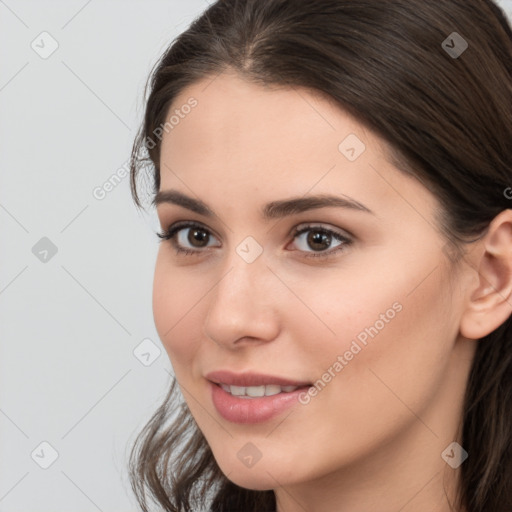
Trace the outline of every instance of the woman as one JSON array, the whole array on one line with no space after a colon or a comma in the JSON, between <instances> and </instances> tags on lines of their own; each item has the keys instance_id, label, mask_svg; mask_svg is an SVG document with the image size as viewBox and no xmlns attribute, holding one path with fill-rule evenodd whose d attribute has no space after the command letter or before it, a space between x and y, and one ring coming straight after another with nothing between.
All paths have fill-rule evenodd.
<instances>
[{"instance_id":1,"label":"woman","mask_svg":"<svg viewBox=\"0 0 512 512\"><path fill-rule=\"evenodd\" d=\"M512 34L503 12L490 0L217 0L174 41L153 70L144 121L132 152L132 190L138 206L137 179L144 164L151 166L152 196L163 232L155 270L153 306L156 326L177 376L167 398L136 441L131 458L132 485L144 511L152 498L165 511L397 512L450 511L483 512L512 511L512 333L510 323L512 304Z\"/></svg>"}]
</instances>

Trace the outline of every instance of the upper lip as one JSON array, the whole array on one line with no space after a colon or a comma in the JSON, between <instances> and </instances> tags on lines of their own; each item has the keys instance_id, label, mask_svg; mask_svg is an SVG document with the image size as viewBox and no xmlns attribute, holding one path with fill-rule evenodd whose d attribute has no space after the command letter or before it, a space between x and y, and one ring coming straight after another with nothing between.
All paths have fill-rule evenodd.
<instances>
[{"instance_id":1,"label":"upper lip","mask_svg":"<svg viewBox=\"0 0 512 512\"><path fill-rule=\"evenodd\" d=\"M302 387L303 386L309 386L310 382L302 381L292 380L277 376L255 373L252 372L236 373L226 370L221 370L208 373L204 377L215 383L222 384L245 387L267 385L292 386Z\"/></svg>"}]
</instances>

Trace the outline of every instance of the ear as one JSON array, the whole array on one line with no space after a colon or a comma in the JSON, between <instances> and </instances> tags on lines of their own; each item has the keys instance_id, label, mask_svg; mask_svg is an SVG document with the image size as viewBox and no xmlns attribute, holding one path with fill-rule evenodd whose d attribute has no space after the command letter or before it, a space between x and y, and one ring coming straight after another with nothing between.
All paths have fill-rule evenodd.
<instances>
[{"instance_id":1,"label":"ear","mask_svg":"<svg viewBox=\"0 0 512 512\"><path fill-rule=\"evenodd\" d=\"M469 258L465 258L473 275L468 292L468 302L461 318L460 333L465 337L471 339L479 339L491 333L508 319L512 312L512 209L507 209L498 214L489 225L486 235L478 241Z\"/></svg>"}]
</instances>

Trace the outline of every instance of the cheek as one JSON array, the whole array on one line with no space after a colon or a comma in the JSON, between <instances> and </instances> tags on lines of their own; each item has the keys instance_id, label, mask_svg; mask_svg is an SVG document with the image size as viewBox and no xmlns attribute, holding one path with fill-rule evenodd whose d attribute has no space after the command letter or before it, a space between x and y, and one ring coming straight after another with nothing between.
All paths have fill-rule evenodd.
<instances>
[{"instance_id":1,"label":"cheek","mask_svg":"<svg viewBox=\"0 0 512 512\"><path fill-rule=\"evenodd\" d=\"M406 394L416 393L412 400L419 400L422 388L427 394L441 377L458 331L456 317L452 311L454 307L448 279L435 254L422 260L390 262L379 272L344 272L341 279L325 278L297 282L297 293L310 308L311 312L306 311L294 323L292 338L301 342L300 350L311 368L310 377L339 383L330 386L339 390L363 381L365 386L386 388L378 376ZM372 402L372 394L366 394L365 400Z\"/></svg>"},{"instance_id":2,"label":"cheek","mask_svg":"<svg viewBox=\"0 0 512 512\"><path fill-rule=\"evenodd\" d=\"M153 313L155 325L160 338L176 371L180 365L189 363L197 352L201 339L202 325L196 321L190 321L194 318L197 319L200 303L208 289L204 279L193 280L183 269L176 268L166 262L165 251L161 249L158 256L155 269L153 288Z\"/></svg>"},{"instance_id":3,"label":"cheek","mask_svg":"<svg viewBox=\"0 0 512 512\"><path fill-rule=\"evenodd\" d=\"M343 272L342 278L325 283L320 288L323 292L316 294L317 308L336 334L333 338L342 342L338 348L349 349L351 341L355 339L363 346L368 346L371 340L386 339L392 347L413 348L411 333L415 339L423 337L430 331L439 331L439 327L450 320L449 313L453 307L446 273L440 262L439 254L434 251L420 258L415 250L407 255L383 251L383 254L375 254L372 261L359 261L358 266Z\"/></svg>"},{"instance_id":4,"label":"cheek","mask_svg":"<svg viewBox=\"0 0 512 512\"><path fill-rule=\"evenodd\" d=\"M322 348L322 354L310 355L317 363L317 377L324 381L329 379L328 370L336 375L322 399L343 403L345 414L350 413L355 418L371 417L375 410L382 411L381 420L387 417L391 425L394 417L403 413L403 402L416 411L422 410L433 397L442 379L457 333L457 323L452 311L453 306L448 281L439 268L430 273L436 265L424 269L416 267L403 271L399 280L386 274L359 281L358 287L347 279L344 294L338 292L339 302L333 306L326 295L322 298L326 320L336 333Z\"/></svg>"}]
</instances>

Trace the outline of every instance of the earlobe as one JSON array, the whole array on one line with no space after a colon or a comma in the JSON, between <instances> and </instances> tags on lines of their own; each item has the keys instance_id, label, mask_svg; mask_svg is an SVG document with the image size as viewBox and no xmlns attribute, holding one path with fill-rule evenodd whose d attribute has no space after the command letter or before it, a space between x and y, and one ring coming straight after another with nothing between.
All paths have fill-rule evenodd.
<instances>
[{"instance_id":1,"label":"earlobe","mask_svg":"<svg viewBox=\"0 0 512 512\"><path fill-rule=\"evenodd\" d=\"M512 312L512 210L508 209L503 211L493 219L484 238L477 242L477 246L473 252L475 256L466 262L470 265L470 270L477 274L474 280L475 284L468 289L468 301L461 319L460 331L463 336L470 339L480 339L492 332L505 322Z\"/></svg>"}]
</instances>

